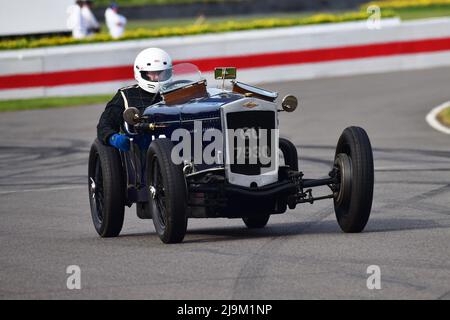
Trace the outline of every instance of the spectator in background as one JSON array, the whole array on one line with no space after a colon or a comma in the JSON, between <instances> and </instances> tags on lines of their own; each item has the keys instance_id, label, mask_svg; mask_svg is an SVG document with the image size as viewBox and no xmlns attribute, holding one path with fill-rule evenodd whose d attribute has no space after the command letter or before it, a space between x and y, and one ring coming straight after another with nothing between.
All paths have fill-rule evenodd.
<instances>
[{"instance_id":1,"label":"spectator in background","mask_svg":"<svg viewBox=\"0 0 450 320\"><path fill-rule=\"evenodd\" d=\"M113 3L106 9L105 14L105 20L110 34L112 38L116 39L121 37L123 34L125 30L125 26L127 22L127 19L123 16L118 13L118 8L117 4Z\"/></svg>"},{"instance_id":2,"label":"spectator in background","mask_svg":"<svg viewBox=\"0 0 450 320\"><path fill-rule=\"evenodd\" d=\"M88 35L93 35L91 34L96 33L100 32L100 26L97 20L91 10L93 6L93 1L88 0L90 1L82 1L81 12L81 14L86 24L87 32Z\"/></svg>"},{"instance_id":3,"label":"spectator in background","mask_svg":"<svg viewBox=\"0 0 450 320\"><path fill-rule=\"evenodd\" d=\"M81 11L82 9L83 1L77 0L74 5L69 6L67 10L68 16L67 22L67 26L72 32L72 36L76 39L83 39L88 35L88 31L86 22L82 15Z\"/></svg>"}]
</instances>

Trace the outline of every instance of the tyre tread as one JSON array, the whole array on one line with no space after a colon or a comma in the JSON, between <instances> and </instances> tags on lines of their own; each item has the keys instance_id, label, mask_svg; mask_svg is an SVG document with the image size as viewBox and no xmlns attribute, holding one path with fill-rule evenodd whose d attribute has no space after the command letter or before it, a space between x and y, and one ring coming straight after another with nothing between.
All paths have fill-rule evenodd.
<instances>
[{"instance_id":1,"label":"tyre tread","mask_svg":"<svg viewBox=\"0 0 450 320\"><path fill-rule=\"evenodd\" d=\"M352 194L349 207L348 212L344 214L336 209L336 213L339 225L344 232L361 232L364 228L369 218L372 205L374 177L373 172L373 159L371 143L365 130L359 127L352 126L345 129L340 137L336 151L336 155L340 153L346 153L351 157L353 174L352 179ZM349 148L344 147L347 145Z\"/></svg>"}]
</instances>

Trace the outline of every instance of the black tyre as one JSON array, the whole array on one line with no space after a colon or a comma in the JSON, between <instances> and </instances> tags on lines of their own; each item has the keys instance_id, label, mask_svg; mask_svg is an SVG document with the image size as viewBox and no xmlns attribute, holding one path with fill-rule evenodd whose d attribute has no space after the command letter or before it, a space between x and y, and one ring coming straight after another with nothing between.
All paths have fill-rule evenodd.
<instances>
[{"instance_id":1,"label":"black tyre","mask_svg":"<svg viewBox=\"0 0 450 320\"><path fill-rule=\"evenodd\" d=\"M97 138L90 148L88 171L89 183L89 196L92 220L97 233L102 237L115 237L119 235L123 225L125 201L125 188L123 174L123 170L120 155L118 150L112 147L103 145Z\"/></svg>"},{"instance_id":2,"label":"black tyre","mask_svg":"<svg viewBox=\"0 0 450 320\"><path fill-rule=\"evenodd\" d=\"M264 228L267 224L269 220L270 216L271 215L258 215L260 216L256 216L244 217L243 220L246 226L250 229Z\"/></svg>"},{"instance_id":3,"label":"black tyre","mask_svg":"<svg viewBox=\"0 0 450 320\"><path fill-rule=\"evenodd\" d=\"M361 232L364 228L369 218L371 210L373 196L374 174L373 156L371 144L367 134L364 129L357 127L348 127L343 132L340 137L336 148L335 163L340 180L339 189L334 199L334 206L337 219L339 225L344 232L352 233Z\"/></svg>"},{"instance_id":4,"label":"black tyre","mask_svg":"<svg viewBox=\"0 0 450 320\"><path fill-rule=\"evenodd\" d=\"M290 170L298 171L298 155L297 150L294 144L290 141L284 138L279 138L279 148L283 154L285 165L287 165L292 169Z\"/></svg>"},{"instance_id":5,"label":"black tyre","mask_svg":"<svg viewBox=\"0 0 450 320\"><path fill-rule=\"evenodd\" d=\"M150 197L149 204L151 208L153 222L157 233L164 243L177 243L182 241L185 235L187 227L187 219L186 215L187 201L186 181L182 169L182 165L175 165L171 159L171 152L173 145L169 139L161 138L153 141L150 145L147 155L147 181Z\"/></svg>"}]
</instances>

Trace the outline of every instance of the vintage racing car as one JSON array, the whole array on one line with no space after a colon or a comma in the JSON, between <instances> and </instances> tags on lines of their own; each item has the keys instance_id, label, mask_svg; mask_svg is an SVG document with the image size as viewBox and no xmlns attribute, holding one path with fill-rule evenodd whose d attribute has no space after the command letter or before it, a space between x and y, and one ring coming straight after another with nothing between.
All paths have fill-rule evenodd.
<instances>
[{"instance_id":1,"label":"vintage racing car","mask_svg":"<svg viewBox=\"0 0 450 320\"><path fill-rule=\"evenodd\" d=\"M142 150L133 141L129 152L122 152L95 139L90 151L88 172L90 208L94 226L101 237L117 237L122 229L125 207L136 204L137 216L143 219L152 219L157 233L164 243L182 242L186 232L188 218L242 218L248 228L262 228L267 224L270 215L283 213L301 203L311 203L324 199L333 199L338 224L344 232L361 232L368 221L372 204L374 177L372 148L367 133L360 127L347 127L338 140L333 164L327 176L319 179L305 179L303 172L299 171L297 150L294 144L278 135L278 112L294 112L298 102L294 96L288 95L281 102L281 109L275 101L279 94L236 81L236 68L216 68L214 77L222 83L222 88L209 88L196 67L191 64L180 64L173 67L173 81L161 87L162 101L148 107L143 111L130 106L125 109L123 130L132 139L142 135L149 135L152 140L147 150ZM312 187L329 186L330 194L313 196ZM194 141L184 149L179 147L183 132ZM226 79L231 79L231 88L225 89ZM213 161L200 157L206 153L210 154ZM174 162L174 155L181 159ZM266 157L263 162L262 148ZM244 143L239 144L239 136ZM213 140L215 148L210 148ZM256 146L257 152L251 149Z\"/></svg>"}]
</instances>

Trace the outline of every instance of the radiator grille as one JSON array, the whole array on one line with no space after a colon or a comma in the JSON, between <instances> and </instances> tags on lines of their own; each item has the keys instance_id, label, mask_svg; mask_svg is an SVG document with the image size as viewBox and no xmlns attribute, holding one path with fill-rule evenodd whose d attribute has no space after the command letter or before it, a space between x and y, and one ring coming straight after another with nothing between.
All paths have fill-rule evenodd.
<instances>
[{"instance_id":1,"label":"radiator grille","mask_svg":"<svg viewBox=\"0 0 450 320\"><path fill-rule=\"evenodd\" d=\"M243 112L232 112L227 114L227 129L232 129L235 133L237 129L241 129L247 133L251 132L256 134L256 149L250 150L250 146L249 137L245 135L245 145L243 151L242 148L243 145L238 143L238 137L235 135L230 135L230 130L228 133L228 139L233 139L234 141L232 150L228 150L231 162L230 169L232 173L247 175L257 175L261 174L261 168L270 168L272 164L272 161L266 164L261 163L260 153L264 147L264 152L267 156L272 157L273 147L274 142L273 131L270 129L275 129L275 111L245 111ZM259 129L265 129L267 133L267 139L262 139ZM256 163L250 163L250 154L257 158ZM245 157L245 163L238 163L239 154L241 157L241 162Z\"/></svg>"}]
</instances>

